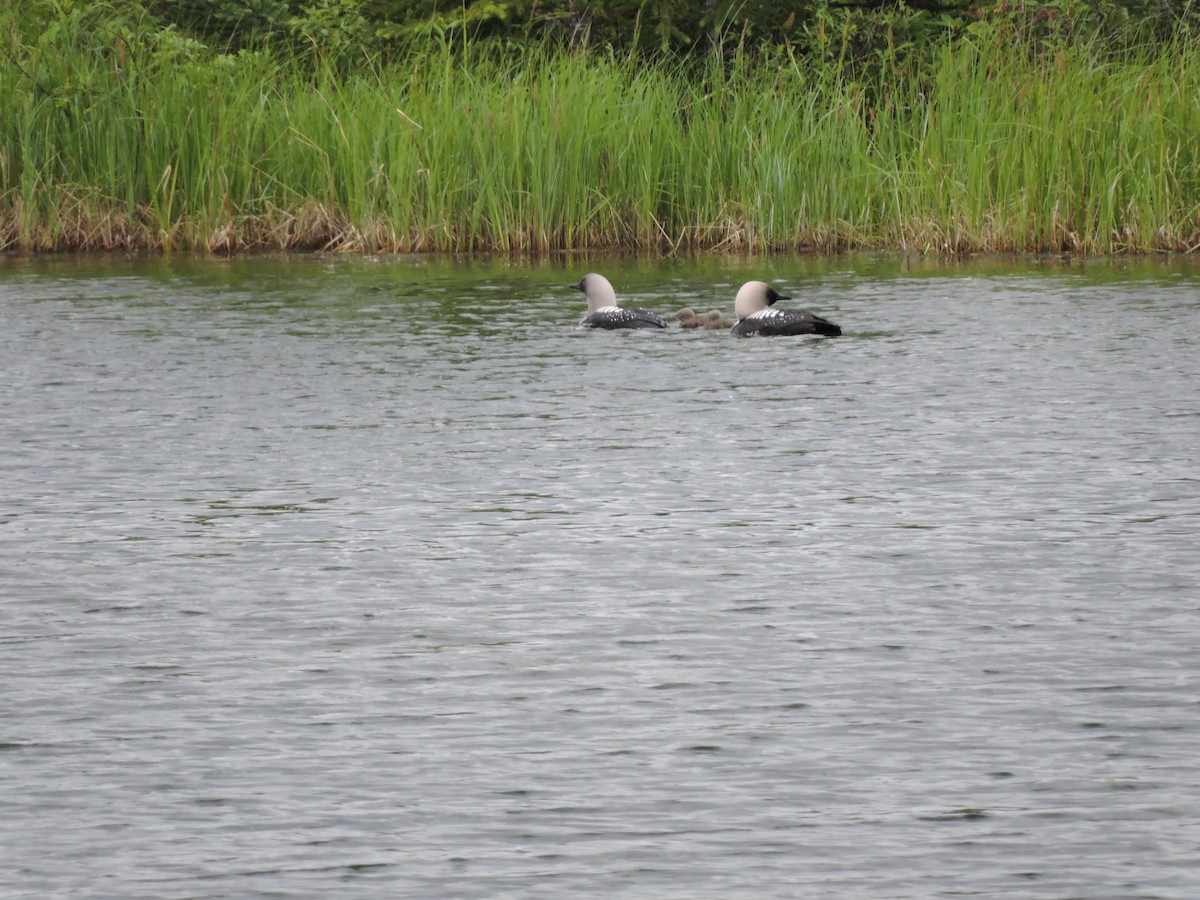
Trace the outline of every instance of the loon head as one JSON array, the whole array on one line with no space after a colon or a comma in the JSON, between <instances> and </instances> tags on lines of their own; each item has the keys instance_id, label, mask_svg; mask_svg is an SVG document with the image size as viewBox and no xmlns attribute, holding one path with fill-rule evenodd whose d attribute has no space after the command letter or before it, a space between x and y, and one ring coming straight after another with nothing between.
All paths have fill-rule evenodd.
<instances>
[{"instance_id":1,"label":"loon head","mask_svg":"<svg viewBox=\"0 0 1200 900\"><path fill-rule=\"evenodd\" d=\"M572 287L584 293L587 299L587 311L592 313L603 307L617 306L617 300L615 292L610 282L604 276L594 273L589 273L582 278L580 282Z\"/></svg>"},{"instance_id":2,"label":"loon head","mask_svg":"<svg viewBox=\"0 0 1200 900\"><path fill-rule=\"evenodd\" d=\"M751 281L744 284L738 291L735 301L735 317L739 321L754 313L767 308L780 300L786 300L791 299L781 295L765 282L759 281Z\"/></svg>"}]
</instances>

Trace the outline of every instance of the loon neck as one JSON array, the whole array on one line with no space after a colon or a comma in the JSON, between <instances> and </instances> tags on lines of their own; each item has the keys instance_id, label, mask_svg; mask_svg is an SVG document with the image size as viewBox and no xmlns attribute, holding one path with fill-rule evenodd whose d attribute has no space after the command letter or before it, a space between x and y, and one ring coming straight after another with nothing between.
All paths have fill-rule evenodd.
<instances>
[{"instance_id":1,"label":"loon neck","mask_svg":"<svg viewBox=\"0 0 1200 900\"><path fill-rule=\"evenodd\" d=\"M581 281L580 286L587 299L587 308L589 313L593 313L605 307L617 307L617 300L615 291L609 281L604 276L594 273L588 273Z\"/></svg>"}]
</instances>

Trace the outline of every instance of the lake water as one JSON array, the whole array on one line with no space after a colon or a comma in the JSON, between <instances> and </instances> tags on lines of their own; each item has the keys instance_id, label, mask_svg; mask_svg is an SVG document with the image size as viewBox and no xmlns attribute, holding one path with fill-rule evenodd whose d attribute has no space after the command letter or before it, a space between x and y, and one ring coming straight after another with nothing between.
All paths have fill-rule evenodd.
<instances>
[{"instance_id":1,"label":"lake water","mask_svg":"<svg viewBox=\"0 0 1200 900\"><path fill-rule=\"evenodd\" d=\"M1200 262L995 261L950 265L890 259L520 260L278 258L218 260L0 259L0 896L19 897L885 898L900 897L1195 898L1200 885ZM589 332L576 329L584 298L566 287L590 269L608 273L625 302L670 314L683 305L726 310L740 281L762 276L845 328L842 339L737 339L724 332Z\"/></svg>"}]
</instances>

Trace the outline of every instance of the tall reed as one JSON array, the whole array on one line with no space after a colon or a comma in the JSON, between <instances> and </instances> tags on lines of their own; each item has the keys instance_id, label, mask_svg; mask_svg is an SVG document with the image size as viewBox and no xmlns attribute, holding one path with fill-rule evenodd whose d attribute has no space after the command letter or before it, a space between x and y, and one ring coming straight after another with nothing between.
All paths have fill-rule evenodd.
<instances>
[{"instance_id":1,"label":"tall reed","mask_svg":"<svg viewBox=\"0 0 1200 900\"><path fill-rule=\"evenodd\" d=\"M701 66L535 48L516 58L482 46L434 46L387 67L365 63L356 70L309 68L262 53L231 57L203 53L176 36L138 46L115 35L72 34L63 26L53 42L11 38L0 66L0 246L25 249L202 248L223 252L255 247L318 248L360 251L449 251L632 247L664 250L898 247L920 252L1193 250L1200 242L1200 46L1184 40L1164 50L1105 56L1086 43L1035 55L989 32L936 47L922 76L886 70L865 83L827 75L792 57Z\"/></svg>"}]
</instances>

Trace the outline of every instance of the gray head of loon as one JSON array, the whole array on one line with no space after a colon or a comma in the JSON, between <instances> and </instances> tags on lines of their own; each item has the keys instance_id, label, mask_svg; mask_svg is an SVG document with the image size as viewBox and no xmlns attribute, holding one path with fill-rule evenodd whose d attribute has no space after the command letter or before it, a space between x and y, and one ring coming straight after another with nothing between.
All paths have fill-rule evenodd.
<instances>
[{"instance_id":1,"label":"gray head of loon","mask_svg":"<svg viewBox=\"0 0 1200 900\"><path fill-rule=\"evenodd\" d=\"M588 313L593 313L602 308L617 306L617 298L612 285L604 276L594 273L589 273L582 278L580 282L572 287L584 293L587 299L587 307Z\"/></svg>"},{"instance_id":2,"label":"gray head of loon","mask_svg":"<svg viewBox=\"0 0 1200 900\"><path fill-rule=\"evenodd\" d=\"M792 299L781 295L768 284L762 281L749 281L740 288L735 298L735 317L739 321L774 304L778 301Z\"/></svg>"}]
</instances>

